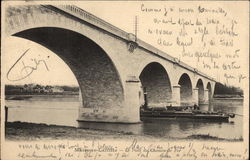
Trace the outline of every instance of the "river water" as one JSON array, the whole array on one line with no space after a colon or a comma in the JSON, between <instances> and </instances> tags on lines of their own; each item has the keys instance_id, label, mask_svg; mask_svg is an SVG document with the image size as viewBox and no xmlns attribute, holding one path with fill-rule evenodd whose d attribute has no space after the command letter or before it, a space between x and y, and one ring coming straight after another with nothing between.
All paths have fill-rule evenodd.
<instances>
[{"instance_id":1,"label":"river water","mask_svg":"<svg viewBox=\"0 0 250 160\"><path fill-rule=\"evenodd\" d=\"M184 138L191 135L204 134L218 137L223 138L227 138L231 139L243 137L243 117L240 115L243 115L243 100L235 99L226 99L214 100L212 106L213 104L214 111L224 111L230 113L235 113L237 114L235 118L229 120L229 122L213 122L183 119L174 119L146 120L141 123L137 124L124 124L102 123L77 123L79 103L78 96L72 95L68 96L57 95L59 96L46 96L33 96L32 98L23 100L6 100L6 104L9 108L8 119L9 122L18 121L24 122L41 123L60 125L67 126L77 126L83 128L91 128L96 129L111 130L131 132L135 134L144 135L148 135L164 137L177 138ZM208 106L202 106L203 109Z\"/></svg>"}]
</instances>

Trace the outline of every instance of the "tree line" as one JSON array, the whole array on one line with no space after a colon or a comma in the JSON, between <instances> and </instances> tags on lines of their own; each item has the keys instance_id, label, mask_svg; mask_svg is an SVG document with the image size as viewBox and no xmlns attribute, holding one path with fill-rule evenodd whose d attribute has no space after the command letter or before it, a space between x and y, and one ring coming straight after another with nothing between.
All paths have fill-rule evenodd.
<instances>
[{"instance_id":1,"label":"tree line","mask_svg":"<svg viewBox=\"0 0 250 160\"><path fill-rule=\"evenodd\" d=\"M75 86L71 86L63 85L64 86L56 85L45 85L35 84L31 83L33 84L15 85L5 85L5 93L6 95L23 94L62 94L69 93L67 94L77 93L77 95L79 91L79 87Z\"/></svg>"},{"instance_id":2,"label":"tree line","mask_svg":"<svg viewBox=\"0 0 250 160\"><path fill-rule=\"evenodd\" d=\"M243 90L241 88L232 86L228 86L218 82L215 84L215 89L214 94L217 95L236 95L243 96Z\"/></svg>"}]
</instances>

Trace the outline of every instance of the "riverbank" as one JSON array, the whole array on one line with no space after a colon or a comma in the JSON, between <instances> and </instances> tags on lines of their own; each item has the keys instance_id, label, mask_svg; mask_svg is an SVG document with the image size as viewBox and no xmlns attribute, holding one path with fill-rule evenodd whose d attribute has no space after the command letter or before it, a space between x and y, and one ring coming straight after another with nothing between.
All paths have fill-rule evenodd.
<instances>
[{"instance_id":1,"label":"riverbank","mask_svg":"<svg viewBox=\"0 0 250 160\"><path fill-rule=\"evenodd\" d=\"M65 97L71 98L75 97L78 98L79 94L77 93L78 94L72 93L68 93L66 94L24 94L20 95L22 94L18 95L5 95L5 100L26 100L34 98L46 98L44 99L49 98L67 98Z\"/></svg>"},{"instance_id":2,"label":"riverbank","mask_svg":"<svg viewBox=\"0 0 250 160\"><path fill-rule=\"evenodd\" d=\"M244 96L242 95L235 95L221 94L222 95L218 94L216 95L214 95L213 98L216 99L244 99Z\"/></svg>"},{"instance_id":3,"label":"riverbank","mask_svg":"<svg viewBox=\"0 0 250 160\"><path fill-rule=\"evenodd\" d=\"M230 141L243 141L243 138L233 139L228 139L216 137L208 135L192 135L185 138L179 138L165 137L145 135L140 135L134 134L130 132L123 132L109 131L89 129L82 129L74 127L60 126L55 125L39 124L30 123L22 122L7 122L5 129L6 140L16 141L47 140L90 140L115 140L113 139L119 140L138 139L138 140L151 141L157 142L158 141L173 141L180 140L178 141L188 140L205 141L203 140Z\"/></svg>"}]
</instances>

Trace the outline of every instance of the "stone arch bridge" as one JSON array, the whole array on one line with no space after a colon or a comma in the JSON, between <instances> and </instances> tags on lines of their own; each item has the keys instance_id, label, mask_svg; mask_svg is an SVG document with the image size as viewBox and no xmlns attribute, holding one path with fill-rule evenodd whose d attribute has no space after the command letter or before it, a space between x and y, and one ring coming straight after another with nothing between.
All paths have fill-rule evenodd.
<instances>
[{"instance_id":1,"label":"stone arch bridge","mask_svg":"<svg viewBox=\"0 0 250 160\"><path fill-rule=\"evenodd\" d=\"M78 82L81 93L80 97L81 103L79 110L79 120L86 121L111 122L134 123L140 121L139 107L144 102L142 88L146 88L147 96L147 101L149 106L162 106L170 105L175 106L201 104L208 103L213 95L215 84L215 80L193 68L146 43L138 39L132 34L127 33L116 27L85 11L77 7L69 5L51 6L53 5L14 5L5 7L5 19L4 36L14 36L24 38L37 43L49 49L59 56L70 68L74 74Z\"/></svg>"}]
</instances>

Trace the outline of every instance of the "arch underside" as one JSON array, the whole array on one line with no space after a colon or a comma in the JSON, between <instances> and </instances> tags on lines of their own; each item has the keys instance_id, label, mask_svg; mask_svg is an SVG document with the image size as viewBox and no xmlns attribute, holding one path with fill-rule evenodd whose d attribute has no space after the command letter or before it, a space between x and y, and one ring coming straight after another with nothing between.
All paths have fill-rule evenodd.
<instances>
[{"instance_id":1,"label":"arch underside","mask_svg":"<svg viewBox=\"0 0 250 160\"><path fill-rule=\"evenodd\" d=\"M159 106L166 105L171 102L172 97L171 84L167 73L163 66L161 64L154 62L149 64L144 68L139 77L143 88L146 88L148 105L151 106Z\"/></svg>"},{"instance_id":2,"label":"arch underside","mask_svg":"<svg viewBox=\"0 0 250 160\"><path fill-rule=\"evenodd\" d=\"M88 108L94 108L105 107L103 108L121 107L124 99L122 83L121 83L119 75L112 61L99 45L98 45L88 38L76 32L60 28L48 27L42 27L40 28L34 28L30 29L14 34L13 36L24 38L35 42L49 49L60 57L70 68L74 74L79 84L82 96L83 103L83 107Z\"/></svg>"},{"instance_id":3,"label":"arch underside","mask_svg":"<svg viewBox=\"0 0 250 160\"><path fill-rule=\"evenodd\" d=\"M188 105L192 104L192 84L190 79L188 75L187 74L183 74L180 78L178 83L180 86L180 97L181 105Z\"/></svg>"}]
</instances>

